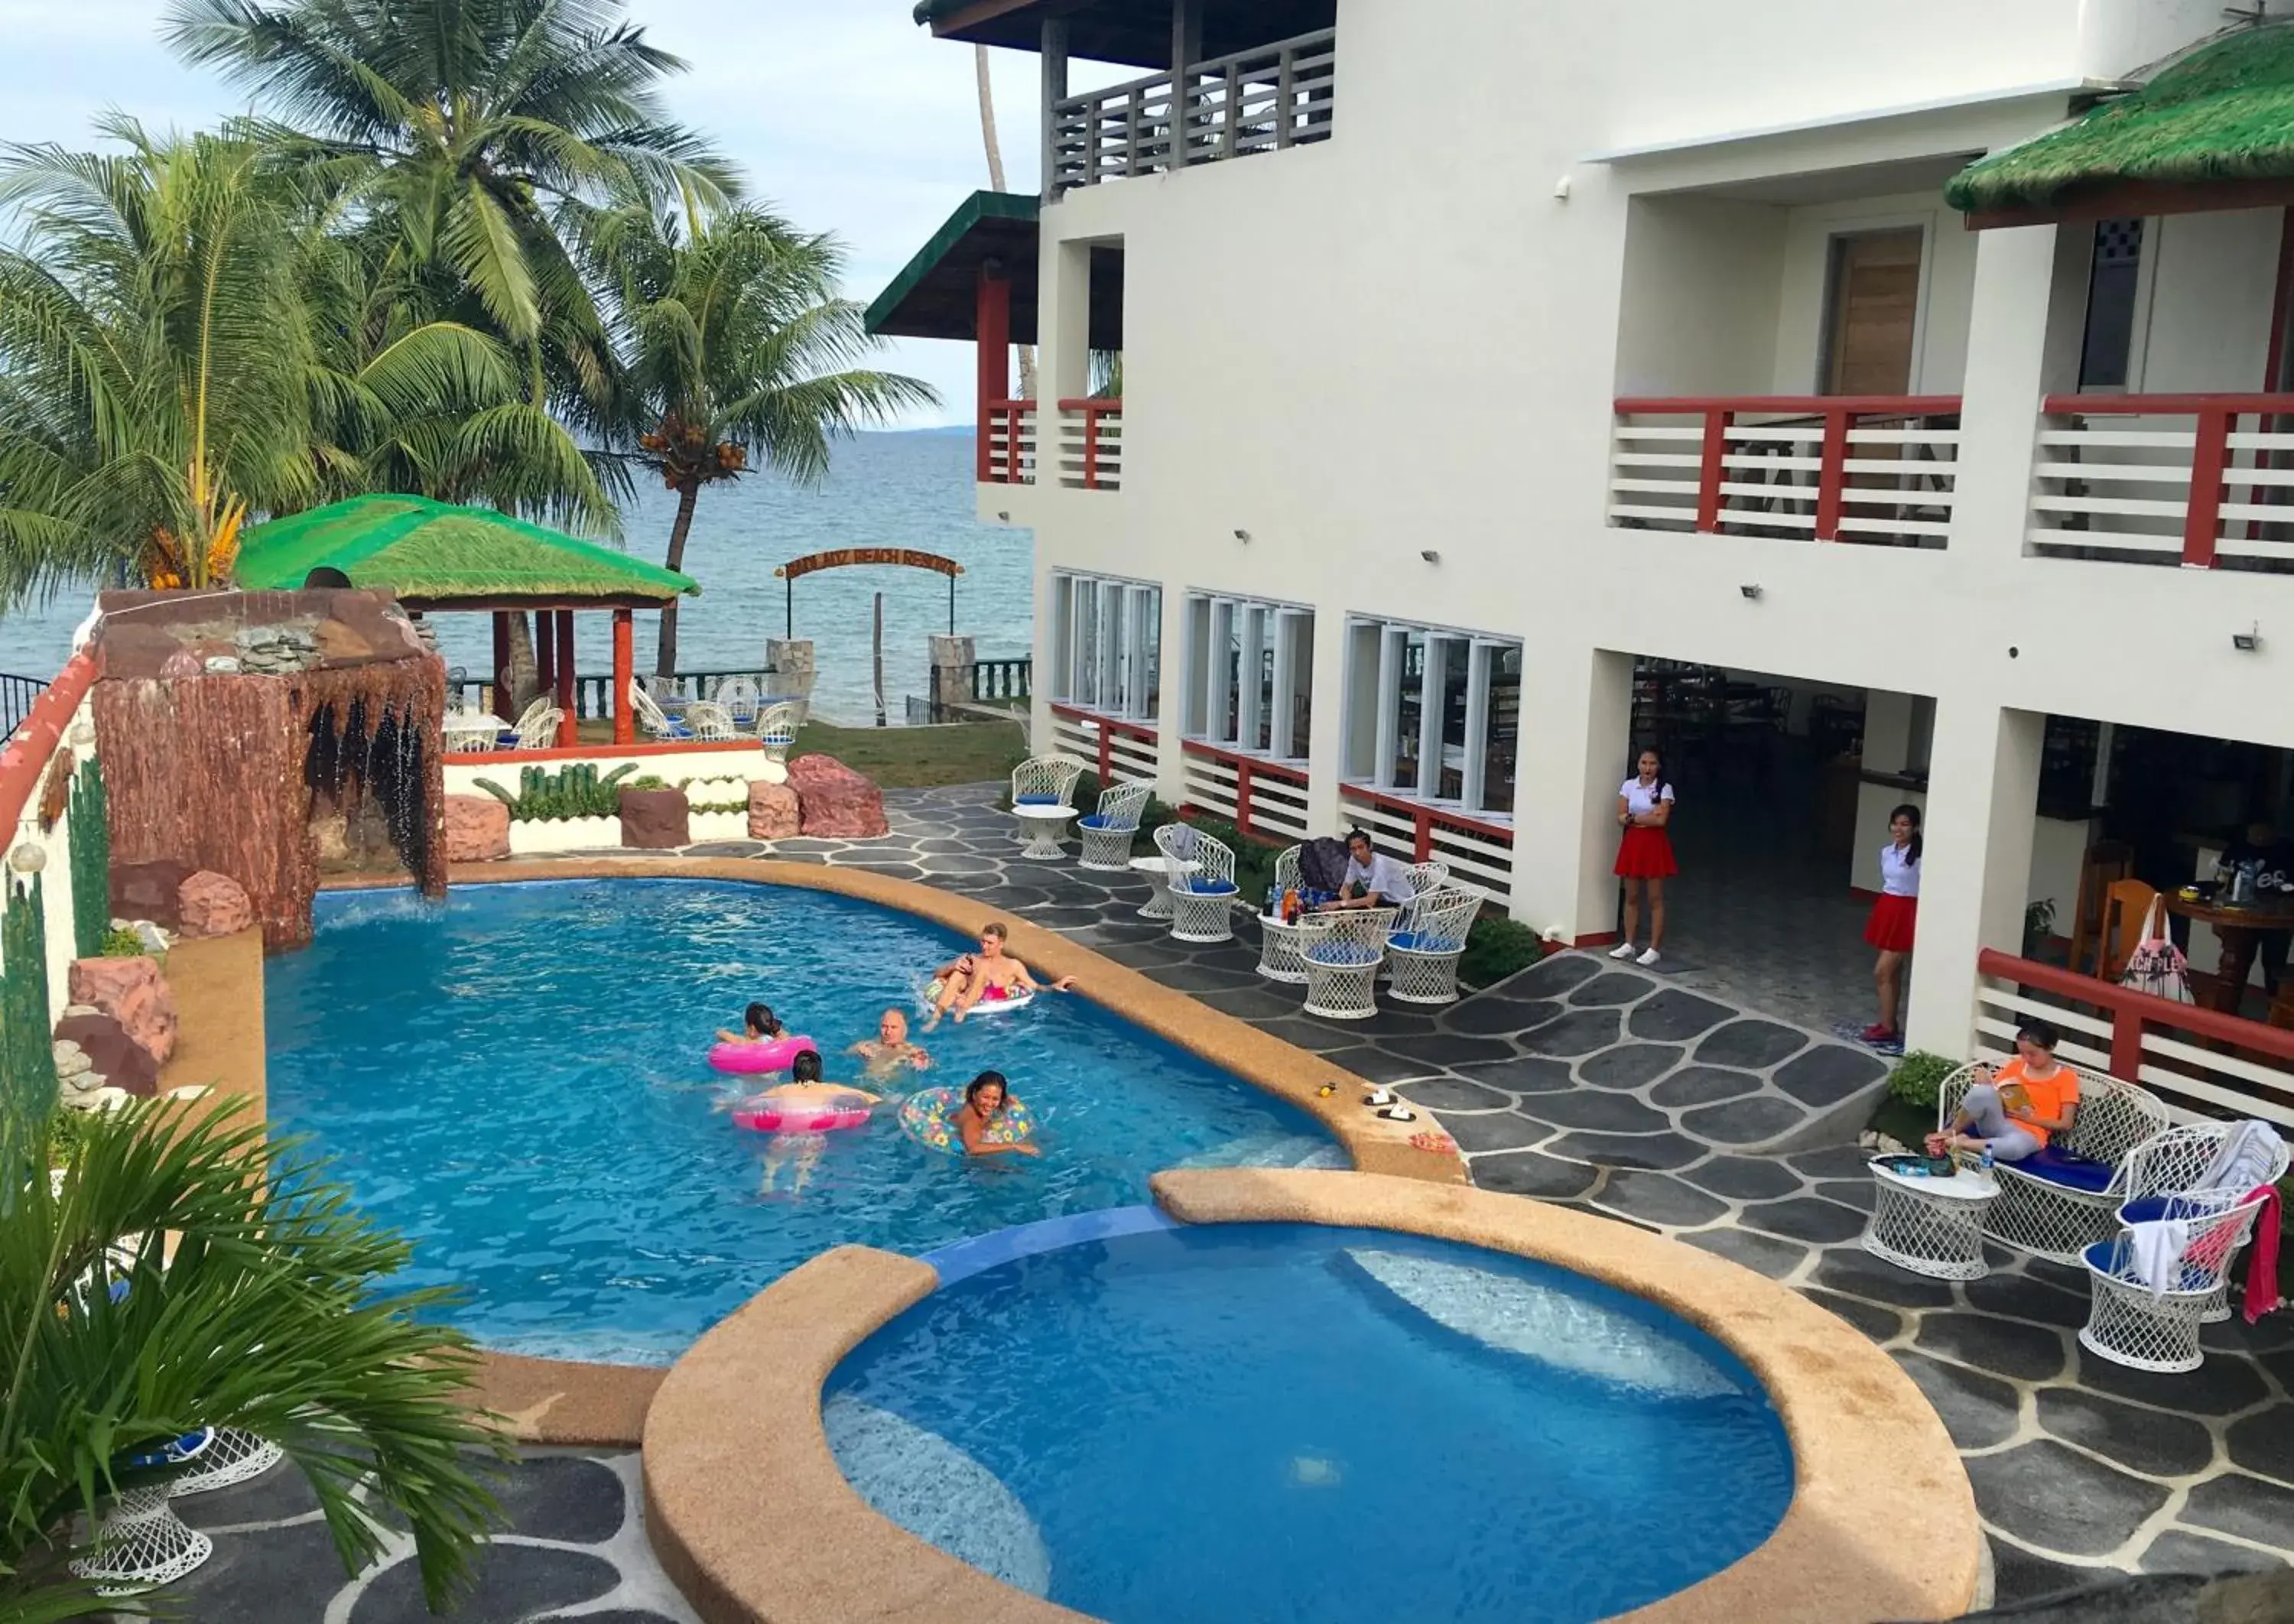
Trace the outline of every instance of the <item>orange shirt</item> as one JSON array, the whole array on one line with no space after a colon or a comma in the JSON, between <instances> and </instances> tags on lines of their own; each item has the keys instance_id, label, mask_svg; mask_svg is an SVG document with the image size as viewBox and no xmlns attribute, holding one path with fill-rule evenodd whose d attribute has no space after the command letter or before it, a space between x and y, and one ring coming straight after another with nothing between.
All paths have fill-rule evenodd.
<instances>
[{"instance_id":1,"label":"orange shirt","mask_svg":"<svg viewBox=\"0 0 2294 1624\"><path fill-rule=\"evenodd\" d=\"M2066 1105L2076 1105L2078 1096L2076 1068L2058 1062L2054 1070L2043 1078L2033 1076L2020 1055L1999 1068L1993 1081L2003 1092L2012 1085L2021 1088L2027 1100L2027 1108L2034 1116L2053 1120L2061 1119ZM2050 1137L2047 1130L2019 1116L2016 1121L2045 1145Z\"/></svg>"}]
</instances>

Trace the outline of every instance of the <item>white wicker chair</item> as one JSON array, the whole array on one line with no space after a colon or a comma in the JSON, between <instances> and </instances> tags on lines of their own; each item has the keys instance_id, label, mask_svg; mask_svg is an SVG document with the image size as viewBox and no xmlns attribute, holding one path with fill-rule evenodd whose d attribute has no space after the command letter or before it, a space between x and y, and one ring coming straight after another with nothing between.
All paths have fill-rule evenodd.
<instances>
[{"instance_id":1,"label":"white wicker chair","mask_svg":"<svg viewBox=\"0 0 2294 1624\"><path fill-rule=\"evenodd\" d=\"M216 1428L209 1448L201 1454L195 1467L173 1479L167 1486L171 1497L180 1498L226 1488L261 1475L284 1457L281 1446L239 1428Z\"/></svg>"},{"instance_id":2,"label":"white wicker chair","mask_svg":"<svg viewBox=\"0 0 2294 1624\"><path fill-rule=\"evenodd\" d=\"M1476 887L1445 883L1421 894L1403 913L1387 944L1391 996L1398 1002L1423 1004L1446 1004L1458 1000L1457 968L1467 944L1468 934L1485 899L1485 893Z\"/></svg>"},{"instance_id":3,"label":"white wicker chair","mask_svg":"<svg viewBox=\"0 0 2294 1624\"><path fill-rule=\"evenodd\" d=\"M565 713L546 696L533 701L519 717L513 728L517 740L517 749L539 750L555 747Z\"/></svg>"},{"instance_id":4,"label":"white wicker chair","mask_svg":"<svg viewBox=\"0 0 2294 1624\"><path fill-rule=\"evenodd\" d=\"M2123 1202L2117 1214L2122 1225L2157 1216L2169 1199L2201 1192L2225 1199L2241 1199L2256 1184L2245 1182L2202 1187L2200 1182L2240 1123L2206 1122L2173 1126L2144 1141L2129 1152L2122 1167ZM2290 1157L2287 1146L2282 1140L2260 1170L2260 1183L2274 1183L2287 1173ZM2226 1285L2218 1285L2201 1318L2211 1323L2230 1318ZM2225 1260L2225 1276L2236 1257L2235 1245Z\"/></svg>"},{"instance_id":5,"label":"white wicker chair","mask_svg":"<svg viewBox=\"0 0 2294 1624\"><path fill-rule=\"evenodd\" d=\"M682 723L672 719L664 711L657 699L633 678L630 681L625 695L636 720L647 735L656 740L684 739L692 736Z\"/></svg>"},{"instance_id":6,"label":"white wicker chair","mask_svg":"<svg viewBox=\"0 0 2294 1624\"><path fill-rule=\"evenodd\" d=\"M1398 909L1385 907L1337 909L1314 916L1316 928L1303 946L1301 955L1307 977L1304 1012L1330 1019L1347 1020L1368 1019L1377 1012L1373 986Z\"/></svg>"},{"instance_id":7,"label":"white wicker chair","mask_svg":"<svg viewBox=\"0 0 2294 1624\"><path fill-rule=\"evenodd\" d=\"M1439 889L1449 881L1450 872L1447 862L1441 859L1429 859L1407 865L1406 871L1411 879L1414 897Z\"/></svg>"},{"instance_id":8,"label":"white wicker chair","mask_svg":"<svg viewBox=\"0 0 2294 1624\"><path fill-rule=\"evenodd\" d=\"M1094 811L1077 820L1081 843L1080 868L1093 872L1128 873L1132 849L1152 785L1143 778L1106 789L1100 796Z\"/></svg>"},{"instance_id":9,"label":"white wicker chair","mask_svg":"<svg viewBox=\"0 0 2294 1624\"><path fill-rule=\"evenodd\" d=\"M695 701L688 704L685 712L685 722L696 739L711 742L730 742L740 736L732 712L723 704L712 701Z\"/></svg>"},{"instance_id":10,"label":"white wicker chair","mask_svg":"<svg viewBox=\"0 0 2294 1624\"><path fill-rule=\"evenodd\" d=\"M1173 911L1170 933L1174 939L1192 943L1212 943L1232 940L1231 913L1240 895L1234 878L1235 854L1220 841L1188 824L1174 822L1155 831L1155 843L1169 867L1169 891Z\"/></svg>"},{"instance_id":11,"label":"white wicker chair","mask_svg":"<svg viewBox=\"0 0 2294 1624\"><path fill-rule=\"evenodd\" d=\"M1285 923L1278 917L1283 897L1300 884L1300 846L1294 845L1281 851L1276 858L1265 911L1260 916L1261 954L1257 970L1262 978L1282 984L1303 985L1308 980L1301 949L1321 928L1310 916L1303 916L1297 923Z\"/></svg>"},{"instance_id":12,"label":"white wicker chair","mask_svg":"<svg viewBox=\"0 0 2294 1624\"><path fill-rule=\"evenodd\" d=\"M1010 792L1014 806L1025 802L1042 805L1066 804L1086 764L1077 758L1059 753L1027 759L1015 767L1011 775Z\"/></svg>"},{"instance_id":13,"label":"white wicker chair","mask_svg":"<svg viewBox=\"0 0 2294 1624\"><path fill-rule=\"evenodd\" d=\"M94 1582L98 1595L108 1597L124 1596L179 1579L202 1565L213 1553L212 1539L183 1523L170 1505L172 1481L161 1479L119 1490L96 1528L89 1553L67 1563L75 1577ZM128 1463L135 1467L199 1464L216 1441L216 1433L205 1429Z\"/></svg>"},{"instance_id":14,"label":"white wicker chair","mask_svg":"<svg viewBox=\"0 0 2294 1624\"><path fill-rule=\"evenodd\" d=\"M2123 1229L2116 1238L2093 1243L2082 1250L2092 1288L2089 1319L2078 1336L2082 1345L2103 1359L2135 1368L2168 1374L2198 1369L2203 1360L2200 1332L2209 1305L2222 1298L2229 1262L2247 1238L2258 1211L2258 1203L2219 1198L2182 1198L2170 1202L2165 1215L2183 1219L2191 1224L2175 1285L2159 1292L2134 1271L2132 1234Z\"/></svg>"},{"instance_id":15,"label":"white wicker chair","mask_svg":"<svg viewBox=\"0 0 2294 1624\"><path fill-rule=\"evenodd\" d=\"M745 675L735 674L718 679L709 695L711 700L727 709L737 722L745 722L754 718L763 703L761 691L754 679Z\"/></svg>"},{"instance_id":16,"label":"white wicker chair","mask_svg":"<svg viewBox=\"0 0 2294 1624\"><path fill-rule=\"evenodd\" d=\"M2124 1197L2123 1165L2131 1150L2168 1125L2164 1105L2146 1091L2117 1078L2076 1068L2079 1092L2076 1115L2069 1134L2052 1136L2049 1148L2111 1170L2097 1188L2080 1188L2041 1165L2000 1162L1997 1165L2000 1192L1985 1216L1985 1232L2004 1246L2077 1268L2085 1249L2116 1231L2116 1211ZM1939 1090L1938 1127L1947 1130L1974 1075L1975 1062L1951 1073Z\"/></svg>"}]
</instances>

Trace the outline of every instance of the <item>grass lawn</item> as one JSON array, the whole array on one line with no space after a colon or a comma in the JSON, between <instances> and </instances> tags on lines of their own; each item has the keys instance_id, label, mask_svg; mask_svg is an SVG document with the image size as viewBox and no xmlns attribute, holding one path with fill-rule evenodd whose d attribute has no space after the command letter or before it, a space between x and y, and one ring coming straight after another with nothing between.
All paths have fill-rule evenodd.
<instances>
[{"instance_id":1,"label":"grass lawn","mask_svg":"<svg viewBox=\"0 0 2294 1624\"><path fill-rule=\"evenodd\" d=\"M980 722L924 727L848 727L809 720L800 730L791 754L827 753L886 788L913 788L1005 780L1027 752L1023 712L1011 723ZM611 745L611 719L589 719L580 723L579 736L584 744Z\"/></svg>"}]
</instances>

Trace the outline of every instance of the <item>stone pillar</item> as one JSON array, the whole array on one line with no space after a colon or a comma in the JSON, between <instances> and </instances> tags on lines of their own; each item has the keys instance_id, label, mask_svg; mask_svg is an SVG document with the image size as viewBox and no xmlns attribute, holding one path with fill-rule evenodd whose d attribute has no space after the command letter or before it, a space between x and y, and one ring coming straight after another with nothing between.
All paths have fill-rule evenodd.
<instances>
[{"instance_id":1,"label":"stone pillar","mask_svg":"<svg viewBox=\"0 0 2294 1624\"><path fill-rule=\"evenodd\" d=\"M975 645L972 637L933 634L930 637L928 694L931 721L954 720L959 708L972 701L972 668L975 661Z\"/></svg>"},{"instance_id":2,"label":"stone pillar","mask_svg":"<svg viewBox=\"0 0 2294 1624\"><path fill-rule=\"evenodd\" d=\"M767 639L765 654L766 695L770 701L793 700L804 703L808 712L816 677L814 647L811 639Z\"/></svg>"}]
</instances>

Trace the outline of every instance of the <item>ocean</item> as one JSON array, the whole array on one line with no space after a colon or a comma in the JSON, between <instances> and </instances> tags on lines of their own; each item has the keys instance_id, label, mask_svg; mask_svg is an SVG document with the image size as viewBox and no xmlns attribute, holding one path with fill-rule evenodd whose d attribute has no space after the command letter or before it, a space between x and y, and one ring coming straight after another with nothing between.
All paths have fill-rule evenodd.
<instances>
[{"instance_id":1,"label":"ocean","mask_svg":"<svg viewBox=\"0 0 2294 1624\"><path fill-rule=\"evenodd\" d=\"M973 439L968 431L859 434L834 446L831 472L820 486L806 490L767 471L702 491L683 567L704 589L679 611L679 667L688 670L761 670L767 639L783 634L784 589L772 570L788 559L841 547L902 547L944 554L964 565L956 589L956 629L975 637L979 658L1025 656L1031 649L1031 533L974 521ZM870 639L872 596L884 594L885 697L892 722L903 720L905 696L926 693L929 636L948 629L948 580L930 571L889 566L854 566L807 576L794 584L794 634L814 639L818 672L814 709L826 719L852 722L874 719ZM46 678L61 667L89 600L77 592L0 619L0 670ZM636 556L662 561L675 501L654 483L624 507L622 544ZM492 658L489 618L477 613L433 617L446 659L480 678ZM577 669L585 674L610 670L610 616L576 615ZM636 619L638 670L653 670L658 617L641 612Z\"/></svg>"}]
</instances>

